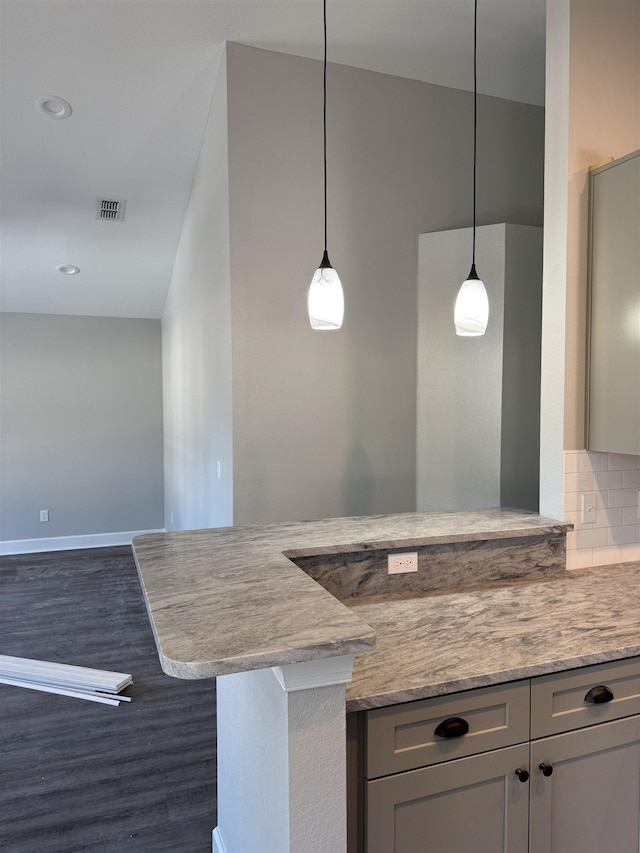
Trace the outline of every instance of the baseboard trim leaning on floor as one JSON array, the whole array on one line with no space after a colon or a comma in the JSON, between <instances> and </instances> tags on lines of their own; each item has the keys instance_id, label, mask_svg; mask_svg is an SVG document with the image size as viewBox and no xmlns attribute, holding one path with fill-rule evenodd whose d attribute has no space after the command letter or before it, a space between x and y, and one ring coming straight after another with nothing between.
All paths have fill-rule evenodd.
<instances>
[{"instance_id":1,"label":"baseboard trim leaning on floor","mask_svg":"<svg viewBox=\"0 0 640 853\"><path fill-rule=\"evenodd\" d=\"M106 547L122 545L130 545L133 537L146 534L166 532L164 529L152 529L148 530L142 530L58 537L0 541L0 556L9 555L53 551Z\"/></svg>"},{"instance_id":2,"label":"baseboard trim leaning on floor","mask_svg":"<svg viewBox=\"0 0 640 853\"><path fill-rule=\"evenodd\" d=\"M212 847L213 853L227 853L219 828L220 827L215 827L212 833Z\"/></svg>"}]
</instances>

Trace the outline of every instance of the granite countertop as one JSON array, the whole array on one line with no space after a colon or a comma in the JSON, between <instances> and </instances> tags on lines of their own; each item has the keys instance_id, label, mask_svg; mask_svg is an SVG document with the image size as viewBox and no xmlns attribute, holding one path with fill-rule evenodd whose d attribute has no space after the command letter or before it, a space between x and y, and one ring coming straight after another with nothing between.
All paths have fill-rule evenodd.
<instances>
[{"instance_id":1,"label":"granite countertop","mask_svg":"<svg viewBox=\"0 0 640 853\"><path fill-rule=\"evenodd\" d=\"M134 552L163 670L178 678L203 678L345 654L356 653L352 683L347 685L347 711L362 710L640 655L640 562L510 580L503 578L474 589L356 599L342 604L290 560L296 558L414 548L426 545L508 539L523 541L526 536L565 534L568 525L527 512L496 509L470 512L418 513L145 535L134 539Z\"/></svg>"},{"instance_id":2,"label":"granite countertop","mask_svg":"<svg viewBox=\"0 0 640 853\"><path fill-rule=\"evenodd\" d=\"M386 549L407 549L429 544L501 539L566 531L567 525L526 511L491 509L466 512L412 513L144 535L134 539L134 553L163 671L178 678L197 679L351 653L370 652L379 638L386 645L384 607L345 607L289 559L327 554L347 554ZM419 608L411 610L417 623L430 617ZM408 613L408 602L387 605ZM358 656L358 673L366 655Z\"/></svg>"},{"instance_id":3,"label":"granite countertop","mask_svg":"<svg viewBox=\"0 0 640 853\"><path fill-rule=\"evenodd\" d=\"M640 655L640 563L630 563L568 572L550 578L499 584L488 588L352 606L353 611L376 630L376 648L371 654L356 656L352 682L347 685L347 711L354 711L439 695Z\"/></svg>"}]
</instances>

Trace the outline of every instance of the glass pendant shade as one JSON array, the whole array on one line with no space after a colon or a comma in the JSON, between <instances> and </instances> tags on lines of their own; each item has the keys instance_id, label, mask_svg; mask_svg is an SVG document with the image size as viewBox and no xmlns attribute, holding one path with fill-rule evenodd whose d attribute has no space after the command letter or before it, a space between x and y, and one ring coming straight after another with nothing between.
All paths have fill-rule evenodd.
<instances>
[{"instance_id":1,"label":"glass pendant shade","mask_svg":"<svg viewBox=\"0 0 640 853\"><path fill-rule=\"evenodd\" d=\"M323 75L323 133L324 177L324 251L322 260L312 279L308 294L308 313L311 327L315 330L336 330L341 328L344 315L344 298L340 278L329 261L327 250L327 79L327 0L323 0L324 48Z\"/></svg>"},{"instance_id":2,"label":"glass pendant shade","mask_svg":"<svg viewBox=\"0 0 640 853\"><path fill-rule=\"evenodd\" d=\"M335 330L341 328L344 315L344 299L342 287L339 276L331 265L325 251L321 264L314 274L308 293L308 310L311 327L316 330Z\"/></svg>"},{"instance_id":3,"label":"glass pendant shade","mask_svg":"<svg viewBox=\"0 0 640 853\"><path fill-rule=\"evenodd\" d=\"M488 297L484 284L477 274L475 266L476 246L476 212L477 174L477 24L478 0L474 0L473 68L474 74L473 102L473 246L471 270L467 278L460 287L455 303L454 318L456 335L472 337L484 335L487 328L489 313Z\"/></svg>"},{"instance_id":4,"label":"glass pendant shade","mask_svg":"<svg viewBox=\"0 0 640 853\"><path fill-rule=\"evenodd\" d=\"M481 336L485 334L488 322L489 310L489 305L487 293L484 284L477 275L474 264L468 278L462 283L456 299L454 314L455 329L457 336Z\"/></svg>"}]
</instances>

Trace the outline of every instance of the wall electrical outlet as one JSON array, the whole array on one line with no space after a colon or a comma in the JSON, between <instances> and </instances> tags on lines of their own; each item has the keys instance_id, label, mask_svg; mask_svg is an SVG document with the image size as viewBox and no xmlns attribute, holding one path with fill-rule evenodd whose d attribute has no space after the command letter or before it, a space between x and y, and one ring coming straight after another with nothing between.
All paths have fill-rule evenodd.
<instances>
[{"instance_id":1,"label":"wall electrical outlet","mask_svg":"<svg viewBox=\"0 0 640 853\"><path fill-rule=\"evenodd\" d=\"M49 511L47 510L40 510L40 522L48 522L49 520Z\"/></svg>"},{"instance_id":2,"label":"wall electrical outlet","mask_svg":"<svg viewBox=\"0 0 640 853\"><path fill-rule=\"evenodd\" d=\"M388 574L393 574L413 572L418 572L418 555L416 551L411 553L393 554L388 554Z\"/></svg>"},{"instance_id":3,"label":"wall electrical outlet","mask_svg":"<svg viewBox=\"0 0 640 853\"><path fill-rule=\"evenodd\" d=\"M581 497L582 499L582 509L581 520L583 524L593 523L596 519L596 493L583 493Z\"/></svg>"}]
</instances>

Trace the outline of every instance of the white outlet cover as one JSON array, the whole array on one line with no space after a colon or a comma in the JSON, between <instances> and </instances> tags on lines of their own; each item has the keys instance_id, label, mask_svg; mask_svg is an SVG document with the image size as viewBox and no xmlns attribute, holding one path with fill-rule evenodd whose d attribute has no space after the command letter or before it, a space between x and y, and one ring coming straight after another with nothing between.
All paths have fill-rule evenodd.
<instances>
[{"instance_id":1,"label":"white outlet cover","mask_svg":"<svg viewBox=\"0 0 640 853\"><path fill-rule=\"evenodd\" d=\"M404 553L388 554L388 574L394 574L416 572L418 571L418 556L417 552Z\"/></svg>"}]
</instances>

